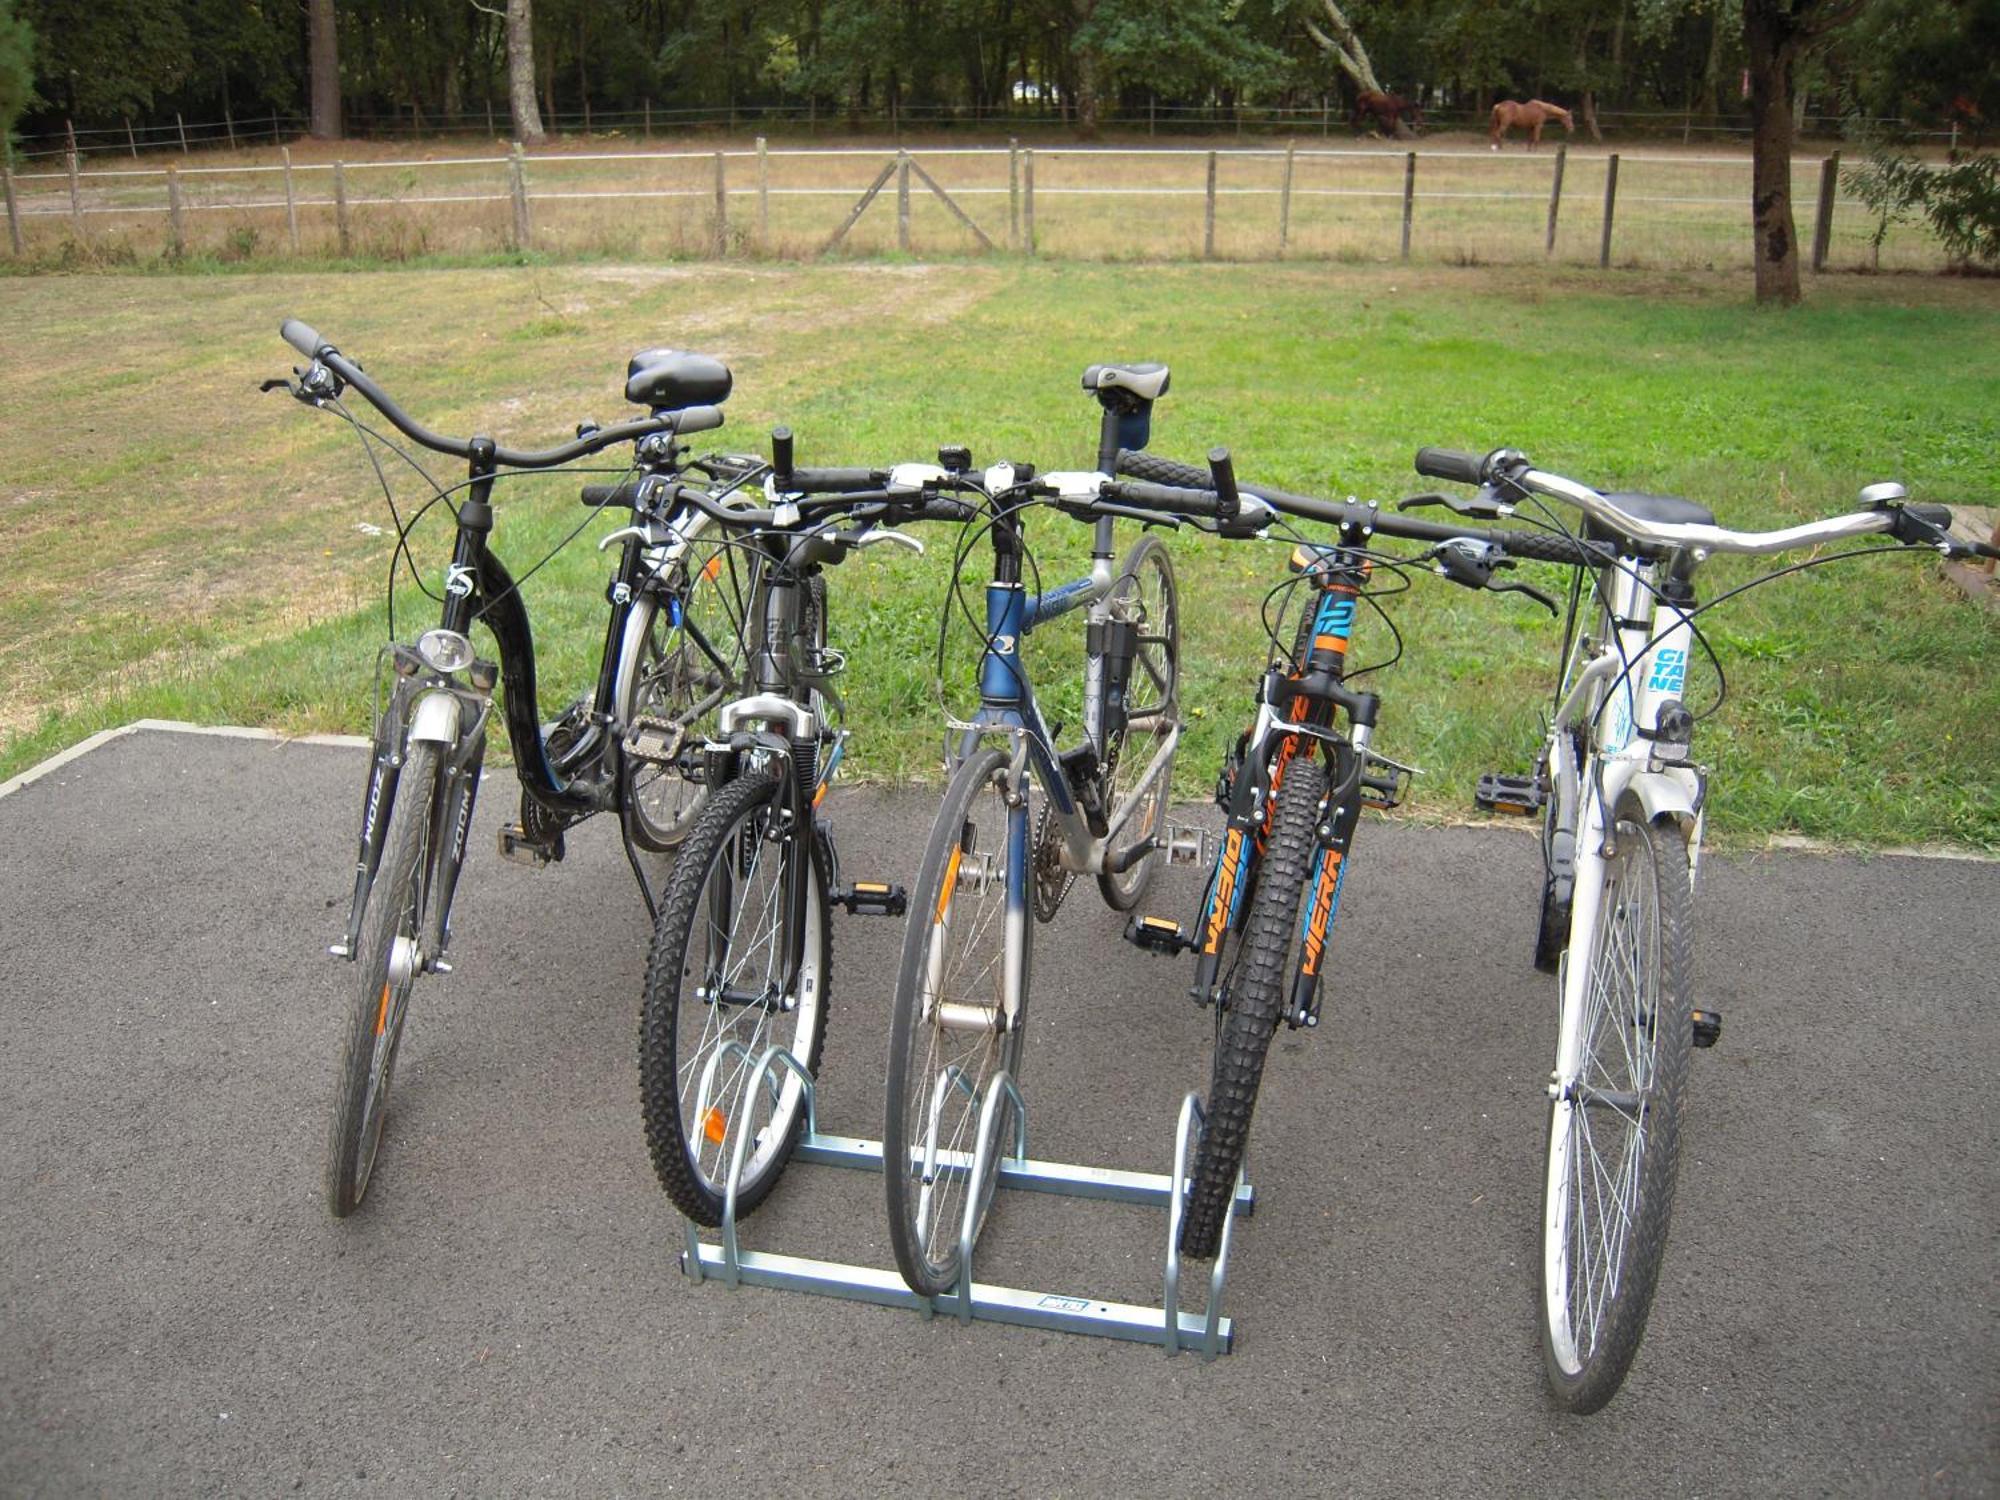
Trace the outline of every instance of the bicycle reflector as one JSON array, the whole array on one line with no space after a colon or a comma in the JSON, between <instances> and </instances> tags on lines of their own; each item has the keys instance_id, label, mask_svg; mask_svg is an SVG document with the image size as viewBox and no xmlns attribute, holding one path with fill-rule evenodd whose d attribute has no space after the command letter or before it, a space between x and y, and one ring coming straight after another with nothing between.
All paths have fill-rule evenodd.
<instances>
[{"instance_id":1,"label":"bicycle reflector","mask_svg":"<svg viewBox=\"0 0 2000 1500\"><path fill-rule=\"evenodd\" d=\"M473 660L473 649L468 639L457 632L445 629L434 629L423 633L417 644L418 653L431 668L442 673L456 672L468 666Z\"/></svg>"}]
</instances>

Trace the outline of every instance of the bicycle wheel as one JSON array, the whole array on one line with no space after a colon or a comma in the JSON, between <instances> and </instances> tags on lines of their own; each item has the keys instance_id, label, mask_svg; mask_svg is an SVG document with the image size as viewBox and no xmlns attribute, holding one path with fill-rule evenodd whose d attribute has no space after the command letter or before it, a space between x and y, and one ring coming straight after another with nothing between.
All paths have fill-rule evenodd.
<instances>
[{"instance_id":1,"label":"bicycle wheel","mask_svg":"<svg viewBox=\"0 0 2000 1500\"><path fill-rule=\"evenodd\" d=\"M902 1277L919 1294L936 1295L954 1287L960 1270L960 1236L968 1201L977 1201L976 1219L984 1221L1002 1153L1012 1149L1013 1107L1002 1104L995 1150L985 1181L971 1182L983 1097L992 1078L1003 1069L1018 1077L1022 1051L1033 923L1029 914L1028 806L1009 808L996 774L1008 763L1001 751L983 748L962 762L946 790L912 894L892 1017L883 1144L890 1238ZM1007 1003L1010 984L1016 1001L1010 1028Z\"/></svg>"},{"instance_id":2,"label":"bicycle wheel","mask_svg":"<svg viewBox=\"0 0 2000 1500\"><path fill-rule=\"evenodd\" d=\"M1643 1337L1669 1227L1678 1158L1678 1127L1691 1047L1691 897L1684 838L1671 823L1649 823L1637 799L1627 795L1617 806L1613 857L1606 861L1594 923L1579 898L1580 925L1570 936L1570 964L1587 963L1578 1014L1565 1007L1549 1121L1543 1207L1543 1347L1551 1391L1559 1404L1576 1414L1597 1411L1618 1391Z\"/></svg>"},{"instance_id":3,"label":"bicycle wheel","mask_svg":"<svg viewBox=\"0 0 2000 1500\"><path fill-rule=\"evenodd\" d=\"M1301 898L1312 867L1319 804L1325 790L1325 770L1302 751L1290 760L1278 791L1276 816L1259 865L1241 940L1218 1002L1217 1035L1204 1127L1191 1175L1180 1238L1180 1251L1191 1258L1215 1255L1244 1154L1269 1043L1282 1012L1292 978Z\"/></svg>"},{"instance_id":4,"label":"bicycle wheel","mask_svg":"<svg viewBox=\"0 0 2000 1500\"><path fill-rule=\"evenodd\" d=\"M729 699L742 674L740 615L732 585L724 584L728 560L719 548L708 554L692 553L693 565L678 586L640 597L628 618L617 711L621 725L642 717L667 724L686 742L698 742L713 733L717 709ZM674 766L626 757L622 765L626 817L635 843L656 853L674 849L686 838L702 808L708 789L684 777Z\"/></svg>"},{"instance_id":5,"label":"bicycle wheel","mask_svg":"<svg viewBox=\"0 0 2000 1500\"><path fill-rule=\"evenodd\" d=\"M824 1040L831 943L827 858L818 841L780 835L778 781L767 774L733 780L715 792L685 841L662 900L647 969L640 1036L641 1097L646 1137L657 1177L682 1214L707 1227L720 1224L743 1091L764 1051L776 1042L816 1073ZM789 1069L769 1074L769 1093L744 1116L752 1133L738 1190L738 1215L752 1211L777 1183L806 1120L804 1085ZM787 909L792 859L811 859L802 912ZM787 980L787 958L800 922L804 930L799 970Z\"/></svg>"},{"instance_id":6,"label":"bicycle wheel","mask_svg":"<svg viewBox=\"0 0 2000 1500\"><path fill-rule=\"evenodd\" d=\"M1147 535L1128 552L1110 598L1114 609L1139 627L1127 693L1126 726L1107 749L1110 768L1106 786L1109 814L1114 820L1136 793L1141 799L1107 851L1110 858L1148 838L1164 835L1171 794L1172 755L1141 793L1140 782L1160 751L1172 740L1181 722L1178 698L1179 637L1177 596L1170 555L1158 539ZM1113 910L1130 911L1142 897L1163 857L1157 850L1121 874L1099 874L1102 897Z\"/></svg>"},{"instance_id":7,"label":"bicycle wheel","mask_svg":"<svg viewBox=\"0 0 2000 1500\"><path fill-rule=\"evenodd\" d=\"M420 957L418 940L423 930L426 876L432 846L440 751L433 743L411 742L399 776L380 865L368 891L354 965L360 978L339 1060L326 1167L327 1204L334 1217L345 1217L359 1205L370 1181L383 1130L387 1097Z\"/></svg>"}]
</instances>

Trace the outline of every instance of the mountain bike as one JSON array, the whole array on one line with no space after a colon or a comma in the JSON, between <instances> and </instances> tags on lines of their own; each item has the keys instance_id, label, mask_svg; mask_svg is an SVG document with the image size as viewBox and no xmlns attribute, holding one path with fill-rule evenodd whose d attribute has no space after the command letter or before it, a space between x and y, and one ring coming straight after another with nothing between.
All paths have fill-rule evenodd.
<instances>
[{"instance_id":1,"label":"mountain bike","mask_svg":"<svg viewBox=\"0 0 2000 1500\"><path fill-rule=\"evenodd\" d=\"M991 1090L1010 1091L1022 1065L1034 924L1052 919L1076 876L1094 876L1107 906L1129 911L1147 888L1164 842L1174 754L1180 737L1178 599L1169 555L1156 537L1144 536L1114 564L1116 507L1099 507L1095 487L1103 473L1037 476L1025 466L999 464L983 473L993 565L982 617L966 612L980 635L979 708L970 720L953 720L955 760L912 891L892 1014L883 1145L891 1243L904 1280L922 1295L936 1295L957 1284L964 1240L977 1236L997 1181L999 1152L975 1175L976 1139ZM1086 610L1082 739L1062 750L1036 701L1021 647L1033 631L1078 608ZM1167 389L1170 373L1162 365L1091 366L1082 383L1102 407L1099 462L1146 441L1152 405ZM1093 523L1089 576L1032 592L1026 586L1025 512L1040 503L1068 509ZM1019 1124L1014 1095L996 1100L998 1141ZM956 555L952 596L979 535L975 530Z\"/></svg>"},{"instance_id":2,"label":"mountain bike","mask_svg":"<svg viewBox=\"0 0 2000 1500\"><path fill-rule=\"evenodd\" d=\"M1861 490L1859 511L1774 531L1744 532L1718 526L1709 508L1678 496L1603 491L1533 467L1519 451L1500 449L1484 455L1424 448L1415 467L1428 476L1480 487L1473 508L1495 516L1536 507L1553 530L1573 536L1546 499L1582 513L1581 541L1598 545L1590 570L1594 628L1575 629L1582 590L1572 591L1568 645L1549 731L1531 775L1483 777L1477 800L1489 810L1542 817L1544 871L1535 965L1559 978L1560 1016L1549 1104L1542 1210L1541 1332L1548 1383L1557 1404L1579 1414L1599 1410L1620 1389L1645 1332L1670 1227L1691 1051L1717 1042L1723 1017L1694 1003L1692 898L1709 798L1708 775L1692 756L1697 715L1685 700L1691 652L1706 645L1695 619L1729 597L1788 572L1881 550L1924 550L1947 556L2000 556L1993 546L1952 539L1946 507L1910 503L1901 484L1875 483ZM1883 532L1897 545L1814 556L1698 604L1694 584L1702 563L1717 553L1771 555Z\"/></svg>"},{"instance_id":3,"label":"mountain bike","mask_svg":"<svg viewBox=\"0 0 2000 1500\"><path fill-rule=\"evenodd\" d=\"M709 800L688 834L660 904L646 975L639 1044L642 1110L651 1160L663 1188L689 1221L712 1227L751 1211L770 1193L789 1160L807 1118L807 1079L790 1067L771 1075L768 1094L744 1098L768 1047L778 1043L808 1075L818 1071L830 996L831 910L902 916L906 896L899 885L862 881L842 886L832 832L817 812L846 749L835 682L845 660L828 642L825 571L865 548L894 543L922 553L922 543L893 525L912 520L966 520L975 509L938 491L956 482L944 466L904 465L892 471L794 469L790 432L778 430L767 488L775 503L768 509L723 509L699 489L680 485L678 498L739 535L731 544L755 559L748 618L749 671L743 695L720 706L714 733L692 747Z\"/></svg>"},{"instance_id":4,"label":"mountain bike","mask_svg":"<svg viewBox=\"0 0 2000 1500\"><path fill-rule=\"evenodd\" d=\"M563 829L601 810L620 812L633 869L651 902L633 845L671 847L691 825L691 802L659 784L654 769L669 758L658 741L698 727L740 676L740 646L714 551L698 564L703 516L688 517L638 497L630 524L603 540L620 546L595 690L543 729L538 712L534 638L518 584L487 544L494 524L493 485L510 471L547 471L621 444L635 444L637 466L660 475L680 472L680 436L718 427L731 380L725 366L703 356L648 350L629 366L626 395L651 414L604 429L586 425L573 442L540 452L508 449L483 436L449 439L420 426L356 365L304 323L287 319L282 336L310 362L289 381L271 381L308 405L337 413L400 457L408 454L352 416L340 398L356 390L411 442L469 463L461 499L438 492L456 520L455 545L444 577L439 624L410 644L394 639L394 562L408 556L409 524L400 523L391 575L391 643L384 649L386 692L380 682L355 874L345 932L330 951L354 964L359 978L338 1065L326 1171L328 1207L339 1218L359 1205L374 1172L393 1072L414 985L422 975L450 973L451 920L497 689L504 674L504 719L522 789L521 818L500 832L502 854L540 865L563 857ZM498 648L498 663L477 656L469 636L475 622L488 628ZM595 487L582 497L596 511L610 500L607 487Z\"/></svg>"}]
</instances>

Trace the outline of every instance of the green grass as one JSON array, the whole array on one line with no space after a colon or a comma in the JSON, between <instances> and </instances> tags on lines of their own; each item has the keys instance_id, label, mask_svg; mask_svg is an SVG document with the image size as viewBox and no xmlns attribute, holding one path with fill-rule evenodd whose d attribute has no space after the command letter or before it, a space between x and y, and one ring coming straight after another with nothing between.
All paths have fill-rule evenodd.
<instances>
[{"instance_id":1,"label":"green grass","mask_svg":"<svg viewBox=\"0 0 2000 1500\"><path fill-rule=\"evenodd\" d=\"M1921 499L2000 505L2000 301L1978 283L1842 278L1788 316L1751 313L1741 277L1268 266L1130 268L1007 264L807 268L540 266L326 275L16 278L0 281L0 438L11 458L0 499L0 776L104 726L142 716L364 730L389 540L357 529L388 521L365 460L339 425L254 388L291 361L274 328L287 313L313 321L436 428L537 445L585 415L613 419L625 354L661 342L722 353L739 379L719 446L758 447L775 421L797 430L802 464L924 457L943 441L1051 467L1088 463L1096 410L1075 385L1083 364L1109 358L1166 357L1175 386L1156 414L1154 448L1187 459L1226 441L1245 475L1308 492L1390 498L1421 486L1407 464L1418 443L1521 446L1547 466L1607 485L1690 493L1735 526L1775 525L1845 508L1861 482L1897 476ZM1792 831L1860 845L1942 840L2000 849L2000 627L1919 559L1877 559L1814 570L1733 601L1708 617L1732 692L1697 744L1716 769L1714 826L1727 838ZM1422 811L1462 812L1478 772L1525 765L1551 682L1558 629L1528 603L1422 582L1388 607L1410 643L1400 666L1371 680L1386 699L1378 745L1432 773L1417 784ZM832 575L834 636L849 651L850 769L877 780L933 776L941 738L932 655L952 533L929 527L930 557L866 555ZM1242 720L1262 650L1256 603L1283 571L1279 548L1176 536L1191 730L1178 765L1182 793L1200 795ZM606 563L591 547L601 521L530 583L548 713L588 684L601 632ZM577 525L572 480L507 490L495 543L519 572ZM1076 720L1074 617L1033 642L1051 716ZM1049 514L1033 519L1030 542L1049 582L1082 568L1085 531ZM449 550L448 530L426 522L415 547L434 582ZM1706 595L1755 575L1751 564L1725 559L1704 574ZM1388 632L1364 614L1356 659L1388 650ZM947 697L963 713L968 677L953 670Z\"/></svg>"}]
</instances>

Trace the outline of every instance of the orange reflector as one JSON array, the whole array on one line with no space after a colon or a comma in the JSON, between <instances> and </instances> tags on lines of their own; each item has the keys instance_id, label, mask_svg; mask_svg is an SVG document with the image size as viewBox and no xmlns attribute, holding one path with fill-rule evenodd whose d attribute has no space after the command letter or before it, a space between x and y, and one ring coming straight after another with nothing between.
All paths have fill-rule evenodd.
<instances>
[{"instance_id":1,"label":"orange reflector","mask_svg":"<svg viewBox=\"0 0 2000 1500\"><path fill-rule=\"evenodd\" d=\"M722 566L723 556L719 551L704 565L700 575L703 581L711 582L718 576Z\"/></svg>"},{"instance_id":2,"label":"orange reflector","mask_svg":"<svg viewBox=\"0 0 2000 1500\"><path fill-rule=\"evenodd\" d=\"M378 1038L385 1034L387 1014L389 1010L391 987L386 980L382 988L375 1030L375 1034Z\"/></svg>"},{"instance_id":3,"label":"orange reflector","mask_svg":"<svg viewBox=\"0 0 2000 1500\"><path fill-rule=\"evenodd\" d=\"M724 1142L726 1131L726 1123L724 1115L719 1107L711 1106L705 1114L702 1127L704 1136L711 1143L719 1146Z\"/></svg>"},{"instance_id":4,"label":"orange reflector","mask_svg":"<svg viewBox=\"0 0 2000 1500\"><path fill-rule=\"evenodd\" d=\"M816 809L820 806L828 792L830 782L822 781L816 790L812 802L812 807Z\"/></svg>"},{"instance_id":5,"label":"orange reflector","mask_svg":"<svg viewBox=\"0 0 2000 1500\"><path fill-rule=\"evenodd\" d=\"M950 857L934 919L936 923L942 923L945 919L955 888L956 877L960 867L963 851L962 846L953 849Z\"/></svg>"}]
</instances>

